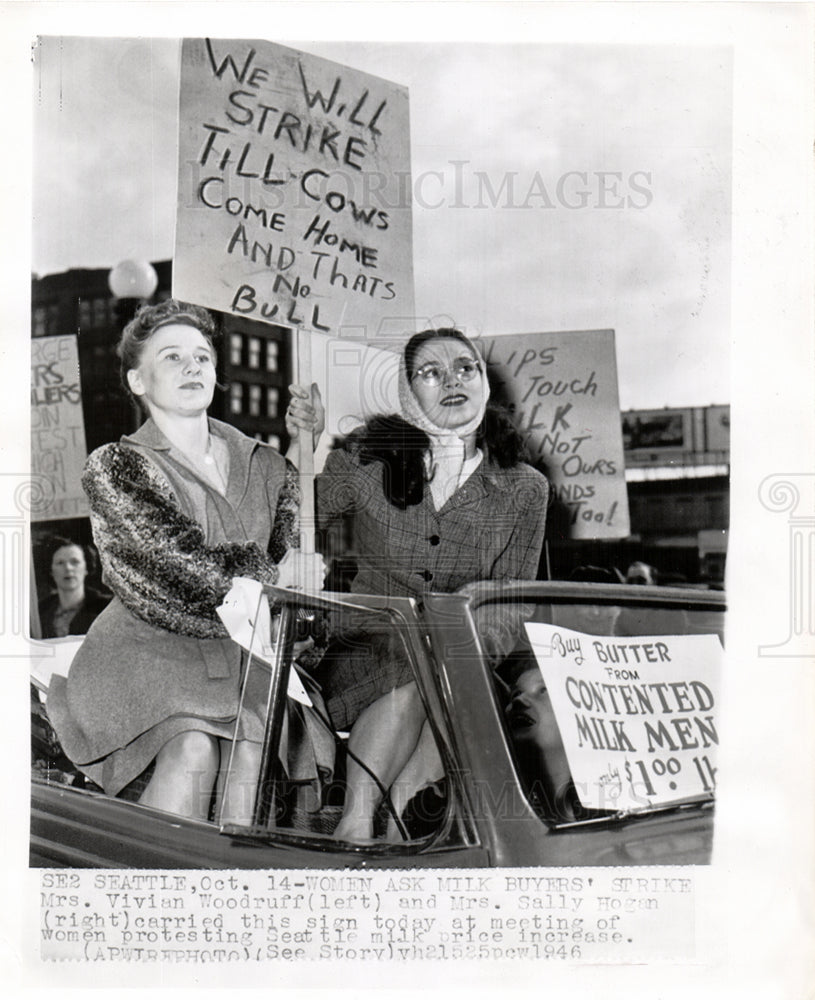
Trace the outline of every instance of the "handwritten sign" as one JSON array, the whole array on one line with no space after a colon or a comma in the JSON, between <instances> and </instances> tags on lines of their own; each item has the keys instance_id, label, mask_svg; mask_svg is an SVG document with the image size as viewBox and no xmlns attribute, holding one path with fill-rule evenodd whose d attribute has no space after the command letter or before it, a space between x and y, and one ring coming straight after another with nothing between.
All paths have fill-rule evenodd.
<instances>
[{"instance_id":1,"label":"handwritten sign","mask_svg":"<svg viewBox=\"0 0 815 1000\"><path fill-rule=\"evenodd\" d=\"M479 341L486 361L497 381L500 393L513 411L516 424L525 437L534 461L543 463L558 500L568 508L572 539L608 539L626 537L630 532L613 330L588 331L526 334L491 338Z\"/></svg>"},{"instance_id":2,"label":"handwritten sign","mask_svg":"<svg viewBox=\"0 0 815 1000\"><path fill-rule=\"evenodd\" d=\"M173 290L175 297L261 321L364 339L376 336L384 321L413 317L412 241L408 93L404 87L301 52L263 41L187 39L182 44L178 204Z\"/></svg>"},{"instance_id":3,"label":"handwritten sign","mask_svg":"<svg viewBox=\"0 0 815 1000\"><path fill-rule=\"evenodd\" d=\"M77 343L75 335L32 338L31 347L31 434L32 474L45 477L51 487L50 495L41 497L32 512L32 520L40 521L87 516L89 511L80 480L87 454L81 399Z\"/></svg>"},{"instance_id":4,"label":"handwritten sign","mask_svg":"<svg viewBox=\"0 0 815 1000\"><path fill-rule=\"evenodd\" d=\"M578 796L585 807L599 810L641 809L714 792L716 782L717 714L722 648L716 635L692 635L616 637L590 635L548 624L527 623L525 627L546 686Z\"/></svg>"}]
</instances>

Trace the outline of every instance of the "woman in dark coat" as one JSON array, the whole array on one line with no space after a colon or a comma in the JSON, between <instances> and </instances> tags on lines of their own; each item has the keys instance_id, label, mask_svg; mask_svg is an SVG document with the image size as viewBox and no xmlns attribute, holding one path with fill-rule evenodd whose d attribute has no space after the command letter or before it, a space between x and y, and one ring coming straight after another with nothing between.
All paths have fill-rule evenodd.
<instances>
[{"instance_id":1,"label":"woman in dark coat","mask_svg":"<svg viewBox=\"0 0 815 1000\"><path fill-rule=\"evenodd\" d=\"M48 713L69 758L113 796L155 761L155 769L140 799L141 803L190 817L207 818L212 794L232 737L237 737L221 819L245 823L251 816L264 723L264 692L249 686L238 715L241 656L215 612L237 575L272 583L320 589L323 573L322 559L296 552L299 493L295 469L275 450L206 415L215 387L214 322L204 309L172 300L141 310L124 331L119 347L123 381L149 414L137 432L96 450L88 459L83 478L106 584L116 596L91 627L66 680L55 678L47 700Z\"/></svg>"},{"instance_id":2,"label":"woman in dark coat","mask_svg":"<svg viewBox=\"0 0 815 1000\"><path fill-rule=\"evenodd\" d=\"M489 386L484 365L474 344L457 329L426 330L410 338L401 357L399 379L401 415L374 418L329 456L317 483L317 518L321 527L352 511L359 568L351 586L352 592L420 598L427 592L452 592L477 580L535 579L543 542L548 495L547 479L522 461L522 441L503 412L488 405ZM350 729L347 804L335 836L356 842L371 837L373 817L385 788L393 787L391 799L400 800L399 788L416 784L404 772L425 773L434 766L418 759L435 753L422 702L407 660L383 633L365 633L334 636L317 671L335 729ZM378 782L353 759L361 758L376 775Z\"/></svg>"},{"instance_id":3,"label":"woman in dark coat","mask_svg":"<svg viewBox=\"0 0 815 1000\"><path fill-rule=\"evenodd\" d=\"M56 638L71 635L84 635L94 620L111 599L86 584L91 555L85 547L67 538L55 536L50 539L48 564L55 591L38 603L41 638Z\"/></svg>"}]
</instances>

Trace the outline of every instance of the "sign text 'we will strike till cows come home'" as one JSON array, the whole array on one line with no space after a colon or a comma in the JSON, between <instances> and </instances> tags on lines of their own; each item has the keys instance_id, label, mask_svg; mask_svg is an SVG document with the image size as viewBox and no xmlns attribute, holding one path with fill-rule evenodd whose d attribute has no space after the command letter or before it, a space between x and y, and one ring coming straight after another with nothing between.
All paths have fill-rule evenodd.
<instances>
[{"instance_id":1,"label":"sign text 'we will strike till cows come home'","mask_svg":"<svg viewBox=\"0 0 815 1000\"><path fill-rule=\"evenodd\" d=\"M403 87L317 57L263 41L188 39L182 45L180 101L179 186L173 289L175 297L256 320L366 340L413 323L411 204L408 93Z\"/></svg>"}]
</instances>

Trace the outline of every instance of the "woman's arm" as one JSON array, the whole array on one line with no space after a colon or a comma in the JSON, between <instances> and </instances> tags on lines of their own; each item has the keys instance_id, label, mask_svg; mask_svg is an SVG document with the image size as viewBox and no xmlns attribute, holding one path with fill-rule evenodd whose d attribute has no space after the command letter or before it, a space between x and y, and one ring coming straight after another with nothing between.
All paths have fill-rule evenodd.
<instances>
[{"instance_id":1,"label":"woman's arm","mask_svg":"<svg viewBox=\"0 0 815 1000\"><path fill-rule=\"evenodd\" d=\"M94 537L103 564L105 582L134 615L161 629L202 638L226 636L226 631L214 611L237 575L275 584L278 574L272 559L254 542L207 546L203 529L199 523L183 513L167 480L144 455L132 448L113 443L96 450L87 461L82 481L90 503Z\"/></svg>"},{"instance_id":2,"label":"woman's arm","mask_svg":"<svg viewBox=\"0 0 815 1000\"><path fill-rule=\"evenodd\" d=\"M301 495L298 470L287 459L283 484L279 493L272 532L268 549L270 557L277 563L281 562L288 550L299 547L299 516Z\"/></svg>"}]
</instances>

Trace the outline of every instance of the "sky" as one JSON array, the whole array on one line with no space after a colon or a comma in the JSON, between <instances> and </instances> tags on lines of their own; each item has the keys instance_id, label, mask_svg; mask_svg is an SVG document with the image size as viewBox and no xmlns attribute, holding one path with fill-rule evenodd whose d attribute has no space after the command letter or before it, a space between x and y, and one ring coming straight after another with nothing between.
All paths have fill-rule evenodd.
<instances>
[{"instance_id":1,"label":"sky","mask_svg":"<svg viewBox=\"0 0 815 1000\"><path fill-rule=\"evenodd\" d=\"M727 48L714 46L545 45L541 44L292 42L286 44L408 86L410 100L415 300L417 317L458 325L475 335L606 328L615 329L621 408L729 403L731 64ZM167 259L173 254L178 116L179 44L175 39L62 37L42 36L34 54L33 274L43 275L75 267L110 267L124 258Z\"/></svg>"}]
</instances>

